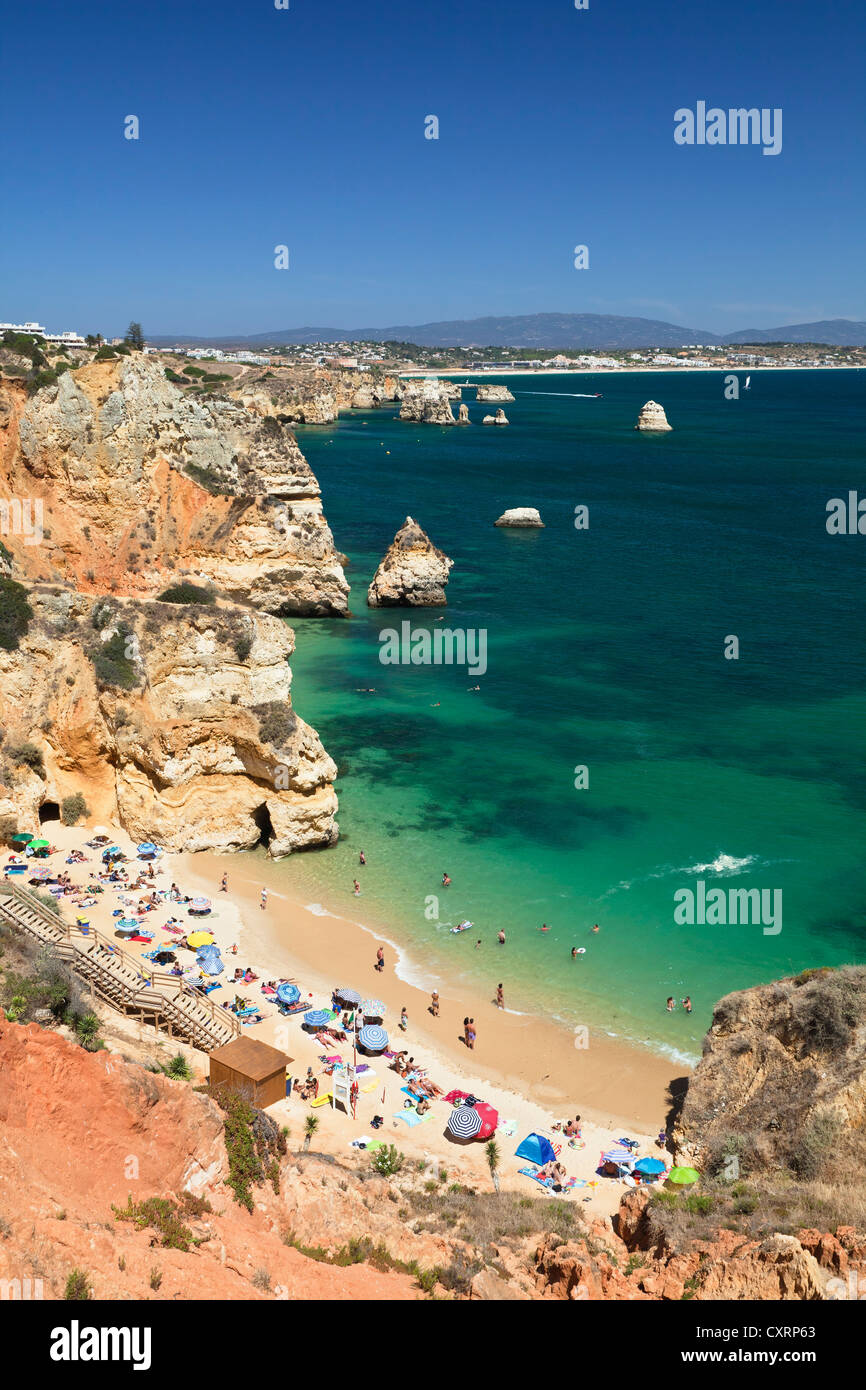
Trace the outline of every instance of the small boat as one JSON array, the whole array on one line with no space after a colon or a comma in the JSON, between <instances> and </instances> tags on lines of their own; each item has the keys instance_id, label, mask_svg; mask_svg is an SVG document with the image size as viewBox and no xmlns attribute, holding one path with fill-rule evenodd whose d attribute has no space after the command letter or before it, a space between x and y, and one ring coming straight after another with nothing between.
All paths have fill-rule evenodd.
<instances>
[{"instance_id":1,"label":"small boat","mask_svg":"<svg viewBox=\"0 0 866 1390\"><path fill-rule=\"evenodd\" d=\"M748 374L745 382L744 389L746 390L750 389L750 382L751 378Z\"/></svg>"}]
</instances>

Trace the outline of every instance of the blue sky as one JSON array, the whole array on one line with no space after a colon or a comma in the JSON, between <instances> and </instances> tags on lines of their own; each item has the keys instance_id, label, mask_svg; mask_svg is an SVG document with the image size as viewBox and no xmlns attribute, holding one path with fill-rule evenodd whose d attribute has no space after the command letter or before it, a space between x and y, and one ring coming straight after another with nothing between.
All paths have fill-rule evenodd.
<instances>
[{"instance_id":1,"label":"blue sky","mask_svg":"<svg viewBox=\"0 0 866 1390\"><path fill-rule=\"evenodd\" d=\"M292 0L286 12L267 0L146 0L122 4L49 2L7 7L0 41L4 71L0 319L35 318L52 328L117 333L136 317L150 333L249 333L310 324L348 327L542 311L636 314L719 332L832 317L866 318L863 264L866 12L860 0L677 1L595 0L578 12L570 0L406 0ZM702 100L711 105L783 108L783 152L770 158L757 147L679 147L673 142L674 110ZM573 246L589 245L590 269L573 269ZM274 270L275 245L290 247L290 270ZM123 139L124 117L139 116L140 140ZM424 117L439 117L439 141L424 139Z\"/></svg>"}]
</instances>

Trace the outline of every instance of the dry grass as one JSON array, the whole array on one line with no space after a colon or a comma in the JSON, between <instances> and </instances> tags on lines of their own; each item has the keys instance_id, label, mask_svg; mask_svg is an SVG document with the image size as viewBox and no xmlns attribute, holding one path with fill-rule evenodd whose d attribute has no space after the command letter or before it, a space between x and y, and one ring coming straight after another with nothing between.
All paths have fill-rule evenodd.
<instances>
[{"instance_id":1,"label":"dry grass","mask_svg":"<svg viewBox=\"0 0 866 1390\"><path fill-rule=\"evenodd\" d=\"M817 1181L799 1182L782 1174L754 1181L744 1180L728 1183L722 1180L704 1180L698 1193L677 1193L664 1189L653 1192L648 1209L648 1240L642 1243L654 1248L662 1241L676 1250L696 1240L712 1240L720 1228L739 1232L746 1240L762 1239L774 1233L795 1234L806 1227L834 1233L841 1226L853 1226L859 1231L866 1231L866 1182L858 1181L846 1184Z\"/></svg>"}]
</instances>

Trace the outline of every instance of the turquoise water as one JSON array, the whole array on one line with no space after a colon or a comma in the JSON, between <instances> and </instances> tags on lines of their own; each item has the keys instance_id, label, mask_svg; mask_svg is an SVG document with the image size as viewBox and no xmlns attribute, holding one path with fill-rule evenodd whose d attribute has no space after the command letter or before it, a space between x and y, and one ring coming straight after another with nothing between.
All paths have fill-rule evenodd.
<instances>
[{"instance_id":1,"label":"turquoise water","mask_svg":"<svg viewBox=\"0 0 866 1390\"><path fill-rule=\"evenodd\" d=\"M693 1056L720 994L806 967L864 959L866 657L861 614L865 537L830 537L825 529L826 501L864 485L862 373L757 372L739 402L724 399L722 373L524 377L511 381L510 428L447 429L398 423L391 407L297 432L320 484L336 544L349 555L350 621L297 621L293 698L339 765L341 842L334 850L285 860L285 872L305 895L361 921L387 923L424 980L444 971L493 987L503 979L510 1008L535 1010ZM374 569L407 513L456 561L448 589L447 626L487 630L488 670L477 678L454 666L384 666L379 661L379 631L404 619L433 632L438 610L370 612L364 598ZM673 894L702 878L710 886L782 890L782 931L768 936L759 925L677 925ZM501 510L517 504L539 506L547 529L511 534L492 527ZM662 401L675 432L649 438L632 429L640 407L649 397ZM665 997L687 995L695 1012L665 1012ZM739 637L740 660L723 659L728 634ZM456 937L447 928L466 916L477 929ZM589 529L573 526L577 505L589 506ZM577 765L589 768L589 788L574 788ZM465 393L475 421L485 412ZM564 394L599 390L603 400ZM351 896L356 874L364 896Z\"/></svg>"}]
</instances>

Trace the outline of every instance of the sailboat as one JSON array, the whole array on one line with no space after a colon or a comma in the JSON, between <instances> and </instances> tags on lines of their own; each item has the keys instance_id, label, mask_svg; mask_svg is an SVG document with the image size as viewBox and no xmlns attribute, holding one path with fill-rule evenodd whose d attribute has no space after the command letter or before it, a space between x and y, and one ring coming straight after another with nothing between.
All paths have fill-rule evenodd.
<instances>
[{"instance_id":1,"label":"sailboat","mask_svg":"<svg viewBox=\"0 0 866 1390\"><path fill-rule=\"evenodd\" d=\"M750 382L751 378L748 374L745 382L744 389L746 390L750 389Z\"/></svg>"}]
</instances>

